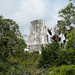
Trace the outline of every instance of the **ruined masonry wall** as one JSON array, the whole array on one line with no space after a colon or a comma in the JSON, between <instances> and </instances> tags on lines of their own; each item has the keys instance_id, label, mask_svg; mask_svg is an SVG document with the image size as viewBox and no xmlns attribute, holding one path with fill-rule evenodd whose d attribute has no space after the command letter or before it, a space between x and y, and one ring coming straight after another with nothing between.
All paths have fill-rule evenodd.
<instances>
[{"instance_id":1,"label":"ruined masonry wall","mask_svg":"<svg viewBox=\"0 0 75 75\"><path fill-rule=\"evenodd\" d=\"M36 20L31 22L30 32L28 36L28 40L27 47L30 51L37 51L41 50L41 45L44 45L48 43L47 40L47 30L45 24L46 23L42 20Z\"/></svg>"}]
</instances>

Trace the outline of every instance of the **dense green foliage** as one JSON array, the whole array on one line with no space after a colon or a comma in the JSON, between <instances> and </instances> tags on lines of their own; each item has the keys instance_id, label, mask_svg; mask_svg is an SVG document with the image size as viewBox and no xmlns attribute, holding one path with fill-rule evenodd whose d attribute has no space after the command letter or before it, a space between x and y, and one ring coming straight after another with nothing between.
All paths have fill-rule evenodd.
<instances>
[{"instance_id":1,"label":"dense green foliage","mask_svg":"<svg viewBox=\"0 0 75 75\"><path fill-rule=\"evenodd\" d=\"M24 52L24 49L26 46L25 42L22 38L21 33L20 33L18 24L16 24L16 22L10 19L4 19L1 15L0 17L0 58L1 56L2 60L5 60L5 58L15 56L16 57L17 55L18 57L22 56L23 53L21 52ZM20 55L18 55L18 54L19 54Z\"/></svg>"},{"instance_id":2,"label":"dense green foliage","mask_svg":"<svg viewBox=\"0 0 75 75\"><path fill-rule=\"evenodd\" d=\"M70 48L75 50L75 28L72 32L67 35L68 41L66 47L68 50Z\"/></svg>"},{"instance_id":3,"label":"dense green foliage","mask_svg":"<svg viewBox=\"0 0 75 75\"><path fill-rule=\"evenodd\" d=\"M8 59L12 58L13 56L14 60L17 58L18 58L18 59L22 57L27 58L23 56L25 56L24 53L24 49L26 46L25 41L23 39L19 30L19 27L17 23L16 25L16 22L10 19L4 19L1 15L0 17L0 75L11 75L10 74L13 75L11 74L12 72L15 73L13 72L19 73L15 71L16 69L18 72L17 68L20 69L22 68L18 68L19 66L17 62L15 61L14 61L10 63ZM9 72L9 74L7 73ZM14 69L14 72L13 71Z\"/></svg>"},{"instance_id":4,"label":"dense green foliage","mask_svg":"<svg viewBox=\"0 0 75 75\"><path fill-rule=\"evenodd\" d=\"M75 64L75 50L70 48L71 49L65 49L59 48L59 47L58 43L57 43L53 41L53 42L45 47L42 48L42 52L41 57L39 63L38 67L39 65L39 67L48 68L53 66L57 66L66 65Z\"/></svg>"},{"instance_id":5,"label":"dense green foliage","mask_svg":"<svg viewBox=\"0 0 75 75\"><path fill-rule=\"evenodd\" d=\"M61 49L60 51L59 49L58 56L57 66L65 65L69 65L74 64L75 66L75 50L71 49L64 49L66 50Z\"/></svg>"},{"instance_id":6,"label":"dense green foliage","mask_svg":"<svg viewBox=\"0 0 75 75\"><path fill-rule=\"evenodd\" d=\"M1 62L0 65L0 75L36 75L36 72L37 74L39 70L38 70L37 66L39 58L40 57L39 54L33 53L24 52L26 53L24 54L26 57L17 58L19 57L14 58L16 57L7 58L7 61L9 62Z\"/></svg>"},{"instance_id":7,"label":"dense green foliage","mask_svg":"<svg viewBox=\"0 0 75 75\"><path fill-rule=\"evenodd\" d=\"M51 44L47 45L44 47L42 47L42 51L41 58L39 62L39 66L38 64L39 67L44 67L45 68L50 67L56 65L57 60L58 56L57 53L58 55L59 44L58 43L53 41Z\"/></svg>"},{"instance_id":8,"label":"dense green foliage","mask_svg":"<svg viewBox=\"0 0 75 75\"><path fill-rule=\"evenodd\" d=\"M48 70L47 74L44 75L75 75L75 65L67 65L69 66L62 65L64 66L57 67L53 67Z\"/></svg>"}]
</instances>

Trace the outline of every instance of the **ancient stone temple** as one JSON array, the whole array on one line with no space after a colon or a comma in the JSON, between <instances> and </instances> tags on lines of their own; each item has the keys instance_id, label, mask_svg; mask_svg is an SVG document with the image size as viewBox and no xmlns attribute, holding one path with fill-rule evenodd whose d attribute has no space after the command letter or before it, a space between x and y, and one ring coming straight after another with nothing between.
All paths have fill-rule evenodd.
<instances>
[{"instance_id":1,"label":"ancient stone temple","mask_svg":"<svg viewBox=\"0 0 75 75\"><path fill-rule=\"evenodd\" d=\"M42 20L35 20L31 22L30 32L28 36L28 40L27 47L29 50L29 51L38 52L41 50L41 45L45 46L48 42L47 39L48 41L47 34L47 30L45 24L46 23Z\"/></svg>"}]
</instances>

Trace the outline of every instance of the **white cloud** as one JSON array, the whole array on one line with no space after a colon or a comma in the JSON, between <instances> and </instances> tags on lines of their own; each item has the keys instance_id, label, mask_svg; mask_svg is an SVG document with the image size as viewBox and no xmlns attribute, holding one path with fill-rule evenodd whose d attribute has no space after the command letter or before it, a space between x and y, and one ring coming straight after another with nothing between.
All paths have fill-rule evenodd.
<instances>
[{"instance_id":1,"label":"white cloud","mask_svg":"<svg viewBox=\"0 0 75 75\"><path fill-rule=\"evenodd\" d=\"M43 1L44 0L26 0L22 2L21 5L20 10L16 11L17 12L13 15L16 16L15 19L20 22L23 23L24 22L28 23L28 22L37 18L37 19L40 18L44 17L44 14L46 10L45 5ZM18 17L18 18L17 19L17 17ZM20 20L21 19L23 20Z\"/></svg>"},{"instance_id":2,"label":"white cloud","mask_svg":"<svg viewBox=\"0 0 75 75\"><path fill-rule=\"evenodd\" d=\"M58 19L58 11L68 3L65 3L69 0L66 0L64 3L64 0L54 0L56 1L50 0L0 0L0 14L1 14L5 15L3 16L7 18L12 18L14 20L19 24L21 32L23 33L21 34L28 34L30 26L30 22L37 19L43 19L45 21L46 25L47 26L53 28L55 26L56 22Z\"/></svg>"}]
</instances>

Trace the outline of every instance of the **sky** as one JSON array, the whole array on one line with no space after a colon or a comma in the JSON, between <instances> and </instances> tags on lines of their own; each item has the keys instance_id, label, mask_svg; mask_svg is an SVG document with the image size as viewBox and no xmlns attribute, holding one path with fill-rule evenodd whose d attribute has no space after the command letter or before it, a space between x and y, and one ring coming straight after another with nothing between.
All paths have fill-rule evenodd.
<instances>
[{"instance_id":1,"label":"sky","mask_svg":"<svg viewBox=\"0 0 75 75\"><path fill-rule=\"evenodd\" d=\"M9 18L14 20L19 25L21 33L23 34L21 35L28 35L29 34L30 26L31 25L30 22L34 20L41 19L45 21L45 26L46 24L47 28L51 28L50 29L55 27L56 24L58 19L59 19L58 14L59 11L66 6L69 2L69 0L0 0L0 15L3 15L5 19L6 18ZM23 38L26 40L27 40L27 38Z\"/></svg>"}]
</instances>

